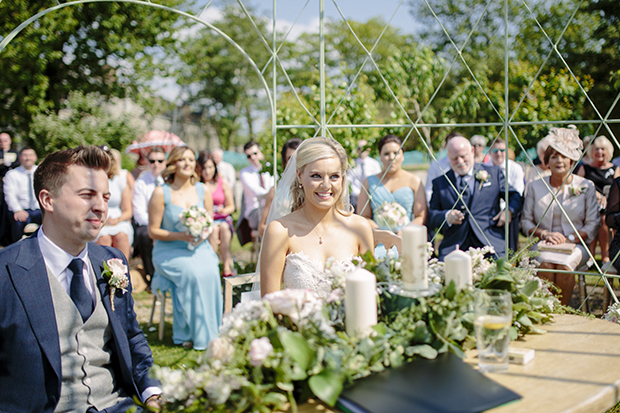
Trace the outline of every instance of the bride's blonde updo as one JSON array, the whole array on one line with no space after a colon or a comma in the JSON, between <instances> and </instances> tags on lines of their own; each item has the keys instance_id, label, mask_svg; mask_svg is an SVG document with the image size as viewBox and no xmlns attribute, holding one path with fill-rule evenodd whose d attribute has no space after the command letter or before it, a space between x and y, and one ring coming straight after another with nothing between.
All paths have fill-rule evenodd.
<instances>
[{"instance_id":1,"label":"bride's blonde updo","mask_svg":"<svg viewBox=\"0 0 620 413\"><path fill-rule=\"evenodd\" d=\"M335 157L339 159L341 165L342 181L341 190L335 203L336 210L346 216L351 215L353 212L345 196L346 190L346 173L348 166L348 157L342 145L332 138L320 137L315 137L303 141L297 149L296 162L296 169L301 175L306 165L318 160ZM295 211L303 206L305 202L305 198L303 188L300 188L300 182L296 173L295 177L291 185L290 190L293 202L291 211Z\"/></svg>"}]
</instances>

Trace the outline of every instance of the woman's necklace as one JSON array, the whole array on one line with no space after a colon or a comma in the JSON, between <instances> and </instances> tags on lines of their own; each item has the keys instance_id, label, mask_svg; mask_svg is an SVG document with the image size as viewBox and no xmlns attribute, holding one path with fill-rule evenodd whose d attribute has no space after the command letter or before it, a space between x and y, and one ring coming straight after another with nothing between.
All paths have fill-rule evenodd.
<instances>
[{"instance_id":1,"label":"woman's necklace","mask_svg":"<svg viewBox=\"0 0 620 413\"><path fill-rule=\"evenodd\" d=\"M319 239L319 244L322 245L324 241L323 240L323 234L324 236L328 229L327 227L325 230L324 230L322 235L318 233L318 232L316 229L316 224L313 228L313 230L318 237ZM302 208L302 212L307 221L309 221L305 213L305 209Z\"/></svg>"}]
</instances>

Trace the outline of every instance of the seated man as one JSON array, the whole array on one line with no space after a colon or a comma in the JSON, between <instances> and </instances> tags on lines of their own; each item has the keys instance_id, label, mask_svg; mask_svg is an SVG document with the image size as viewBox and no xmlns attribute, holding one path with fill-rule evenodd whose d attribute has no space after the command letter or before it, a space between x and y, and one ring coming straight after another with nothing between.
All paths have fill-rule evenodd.
<instances>
[{"instance_id":1,"label":"seated man","mask_svg":"<svg viewBox=\"0 0 620 413\"><path fill-rule=\"evenodd\" d=\"M218 175L219 175L228 181L230 187L234 189L235 184L236 180L236 172L233 165L223 160L223 156L224 154L222 149L216 148L211 152L213 160L217 168Z\"/></svg>"},{"instance_id":2,"label":"seated man","mask_svg":"<svg viewBox=\"0 0 620 413\"><path fill-rule=\"evenodd\" d=\"M440 261L458 245L461 250L466 250L472 247L478 248L487 245L493 246L498 257L505 255L505 224L506 212L500 208L500 200L503 196L506 184L504 176L499 167L475 164L473 148L468 140L462 137L455 137L448 143L448 156L451 168L446 174L435 179L432 183L433 191L429 209L429 217L427 222L430 228L439 228L444 237L439 247L438 254ZM508 225L512 216L522 209L522 198L516 190L509 186Z\"/></svg>"},{"instance_id":3,"label":"seated man","mask_svg":"<svg viewBox=\"0 0 620 413\"><path fill-rule=\"evenodd\" d=\"M264 198L273 186L273 177L267 172L261 172L262 166L261 162L264 157L257 143L253 141L249 141L244 147L245 154L250 163L250 165L242 169L239 174L239 179L243 186L243 196L242 215L239 220L245 219L251 230L257 230L259 224L261 205L264 205Z\"/></svg>"},{"instance_id":4,"label":"seated man","mask_svg":"<svg viewBox=\"0 0 620 413\"><path fill-rule=\"evenodd\" d=\"M149 406L159 407L160 392L159 382L149 377L149 369L153 363L150 349L136 319L130 284L125 292L117 288L115 295L110 294L111 287L102 275L104 262L120 262L120 276L128 277L128 264L121 251L93 243L106 220L109 195L107 172L111 160L99 147L79 147L50 154L37 169L34 178L35 192L43 214L43 223L36 236L27 238L0 251L0 399L0 412L39 412L48 413L66 411L121 413L134 404L132 397L137 396Z\"/></svg>"},{"instance_id":5,"label":"seated man","mask_svg":"<svg viewBox=\"0 0 620 413\"><path fill-rule=\"evenodd\" d=\"M351 204L355 210L364 180L370 176L378 174L381 172L381 164L373 158L369 156L370 152L370 148L366 148L367 142L366 140L361 140L357 142L357 150L359 157L355 161L355 166L347 172L347 180L350 185L351 194L350 195Z\"/></svg>"},{"instance_id":6,"label":"seated man","mask_svg":"<svg viewBox=\"0 0 620 413\"><path fill-rule=\"evenodd\" d=\"M148 233L148 204L156 186L163 185L163 179L161 175L166 166L164 150L160 147L153 147L150 151L147 157L147 169L140 174L134 185L132 200L134 225L134 253L140 256L143 262L146 283L150 288L150 282L154 274L154 269L152 261L152 256L153 242Z\"/></svg>"},{"instance_id":7,"label":"seated man","mask_svg":"<svg viewBox=\"0 0 620 413\"><path fill-rule=\"evenodd\" d=\"M32 148L26 147L19 152L19 158L20 166L7 172L4 181L4 195L12 221L11 238L12 242L16 242L21 239L24 233L24 229L27 224L33 223L39 225L41 224L41 212L34 193L33 180L34 171L38 168L35 164L37 160L37 156L35 152Z\"/></svg>"}]
</instances>

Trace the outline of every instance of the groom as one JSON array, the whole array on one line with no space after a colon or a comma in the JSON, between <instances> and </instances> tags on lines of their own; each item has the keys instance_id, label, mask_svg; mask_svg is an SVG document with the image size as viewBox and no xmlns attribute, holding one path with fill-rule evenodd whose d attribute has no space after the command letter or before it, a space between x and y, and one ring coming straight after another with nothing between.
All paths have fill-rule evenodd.
<instances>
[{"instance_id":1,"label":"groom","mask_svg":"<svg viewBox=\"0 0 620 413\"><path fill-rule=\"evenodd\" d=\"M117 250L90 242L95 240L107 217L109 194L107 172L111 163L106 153L97 147L80 147L51 153L37 169L34 178L34 188L43 215L41 228L36 234L0 251L0 412L49 412L60 411L103 412L125 412L133 403L131 398L136 395L153 408L160 403L159 381L149 378L148 371L153 362L151 351L137 322L130 291L119 290L111 298L109 284L102 278L103 262L118 257L127 266L126 258Z\"/></svg>"}]
</instances>

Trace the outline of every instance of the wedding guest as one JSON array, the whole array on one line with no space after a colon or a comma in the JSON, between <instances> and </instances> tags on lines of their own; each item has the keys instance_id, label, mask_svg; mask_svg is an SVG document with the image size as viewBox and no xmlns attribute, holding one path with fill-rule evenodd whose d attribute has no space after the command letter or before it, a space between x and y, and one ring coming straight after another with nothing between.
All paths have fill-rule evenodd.
<instances>
[{"instance_id":1,"label":"wedding guest","mask_svg":"<svg viewBox=\"0 0 620 413\"><path fill-rule=\"evenodd\" d=\"M383 168L378 174L370 176L364 181L362 190L360 194L357 213L368 219L370 224L374 228L379 228L376 218L377 210L384 202L390 203L395 202L405 209L409 221L421 225L425 224L427 212L427 206L424 189L420 179L416 175L402 169L402 163L404 159L401 139L394 135L386 135L377 143ZM380 228L400 233L400 228Z\"/></svg>"},{"instance_id":2,"label":"wedding guest","mask_svg":"<svg viewBox=\"0 0 620 413\"><path fill-rule=\"evenodd\" d=\"M0 133L0 245L7 246L12 243L12 239L11 232L13 220L11 212L9 211L4 198L3 179L8 171L19 166L18 155L16 152L11 149L12 141L11 136L7 133Z\"/></svg>"},{"instance_id":3,"label":"wedding guest","mask_svg":"<svg viewBox=\"0 0 620 413\"><path fill-rule=\"evenodd\" d=\"M346 182L347 154L339 143L330 138L318 137L305 140L298 148L295 157L290 159L276 192L273 205L291 205L269 215L279 218L267 224L260 257L261 295L285 288L296 288L309 289L326 298L331 291L331 279L325 272L325 263L328 258L333 258L332 269L336 266L344 271L353 269L352 257L363 254L373 247L372 230L367 220L353 213L350 207Z\"/></svg>"},{"instance_id":4,"label":"wedding guest","mask_svg":"<svg viewBox=\"0 0 620 413\"><path fill-rule=\"evenodd\" d=\"M528 165L525 170L525 174L526 188L532 181L549 176L551 172L543 161L545 152L549 145L547 137L545 137L538 142L536 150L537 154L537 158L535 158L532 165Z\"/></svg>"},{"instance_id":5,"label":"wedding guest","mask_svg":"<svg viewBox=\"0 0 620 413\"><path fill-rule=\"evenodd\" d=\"M133 215L131 202L134 183L133 177L128 171L121 168L121 153L115 149L111 149L106 145L102 148L108 153L111 159L111 164L108 174L110 193L110 197L108 203L108 215L105 226L101 230L99 237L96 241L99 245L110 246L117 248L129 259L131 257L130 252L130 248L133 243L133 228L131 224L131 219Z\"/></svg>"},{"instance_id":6,"label":"wedding guest","mask_svg":"<svg viewBox=\"0 0 620 413\"><path fill-rule=\"evenodd\" d=\"M151 351L136 318L130 283L125 294L120 289L112 296L108 283L102 276L104 265L114 259L120 261L118 277L128 278L122 267L128 268L127 260L118 250L93 243L107 215L109 157L99 147L78 147L49 154L35 172L34 183L36 197L43 212L43 222L37 234L0 251L0 412L124 412L134 405L133 397L138 398L152 408L160 409L160 383L148 375L153 362Z\"/></svg>"},{"instance_id":7,"label":"wedding guest","mask_svg":"<svg viewBox=\"0 0 620 413\"><path fill-rule=\"evenodd\" d=\"M14 169L8 171L4 179L4 197L9 211L12 224L11 229L11 242L16 242L22 238L26 225L31 223L40 225L42 218L38 203L34 192L33 179L34 174L37 168L35 164L37 160L37 155L33 148L25 147L19 153L19 160L20 166Z\"/></svg>"},{"instance_id":8,"label":"wedding guest","mask_svg":"<svg viewBox=\"0 0 620 413\"><path fill-rule=\"evenodd\" d=\"M152 261L152 256L153 242L148 233L148 205L151 197L156 187L163 185L163 179L161 175L166 166L165 159L165 152L163 148L157 146L151 148L147 157L147 169L141 173L134 185L132 200L134 227L134 253L141 257L143 264L145 281L149 287L154 274L154 269Z\"/></svg>"},{"instance_id":9,"label":"wedding guest","mask_svg":"<svg viewBox=\"0 0 620 413\"><path fill-rule=\"evenodd\" d=\"M549 144L544 156L544 161L550 171L550 176L532 182L528 188L524 203L523 216L521 222L523 232L528 236L537 237L548 245L568 243L576 244L571 254L567 254L553 251L541 251L539 256L535 258L541 263L538 275L555 283L562 293L561 303L568 306L575 284L575 274L558 273L554 270L573 271L586 263L589 257L585 246L596 236L600 220L594 185L591 181L571 173L571 167L580 159L583 146L576 129L562 128L552 128L547 137ZM532 249L537 249L536 244Z\"/></svg>"},{"instance_id":10,"label":"wedding guest","mask_svg":"<svg viewBox=\"0 0 620 413\"><path fill-rule=\"evenodd\" d=\"M264 206L264 199L274 183L272 176L267 172L261 172L262 166L261 162L264 158L259 146L256 142L252 141L245 144L244 149L245 154L250 163L250 165L242 169L239 174L239 179L243 186L243 199L241 212L239 221L237 225L237 234L243 226L250 231L256 231L258 228L262 207ZM252 236L244 236L239 239L241 244L243 245L251 240ZM245 230L240 232L246 232Z\"/></svg>"},{"instance_id":11,"label":"wedding guest","mask_svg":"<svg viewBox=\"0 0 620 413\"><path fill-rule=\"evenodd\" d=\"M427 173L427 178L425 184L425 188L427 204L431 202L433 187L432 183L434 179L447 173L450 169L450 160L447 156L431 161ZM459 132L453 131L446 138L444 144L446 148L453 137L463 137Z\"/></svg>"},{"instance_id":12,"label":"wedding guest","mask_svg":"<svg viewBox=\"0 0 620 413\"><path fill-rule=\"evenodd\" d=\"M608 198L606 212L606 223L608 227L615 230L614 238L611 240L609 248L609 256L612 263L616 270L620 270L620 192L620 177L616 177L613 181Z\"/></svg>"},{"instance_id":13,"label":"wedding guest","mask_svg":"<svg viewBox=\"0 0 620 413\"><path fill-rule=\"evenodd\" d=\"M520 196L523 196L525 188L524 172L522 167L518 163L513 160L506 158L507 152L506 144L504 140L496 139L490 147L491 160L486 165L493 165L499 167L503 174L509 185L516 189ZM509 248L513 251L517 251L518 247L519 228L521 216L517 214L510 223L509 236ZM502 209L506 206L502 198L500 205ZM508 164L506 167L506 161Z\"/></svg>"},{"instance_id":14,"label":"wedding guest","mask_svg":"<svg viewBox=\"0 0 620 413\"><path fill-rule=\"evenodd\" d=\"M462 137L455 137L448 143L448 157L452 168L445 174L433 180L433 197L430 202L428 224L431 229L439 229L444 237L438 249L438 256L440 261L457 247L464 251L472 247L477 248L489 245L495 249L495 256L505 256L505 232L504 225L509 224L513 216L521 211L522 199L518 192L506 183L504 175L498 167L474 163L473 150L468 140ZM500 201L505 195L505 185L508 185L509 198L508 203L508 213L500 208Z\"/></svg>"},{"instance_id":15,"label":"wedding guest","mask_svg":"<svg viewBox=\"0 0 620 413\"><path fill-rule=\"evenodd\" d=\"M597 235L590 245L593 256L598 241L601 252L601 258L603 262L609 262L609 228L606 223L605 214L608 193L605 195L605 190L609 191L615 178L620 176L620 169L611 163L611 159L613 154L613 144L604 136L600 136L593 140L588 150L588 161L584 160L581 167L577 170L576 174L585 178L591 181L595 184L596 192L596 197L601 213L601 224Z\"/></svg>"},{"instance_id":16,"label":"wedding guest","mask_svg":"<svg viewBox=\"0 0 620 413\"><path fill-rule=\"evenodd\" d=\"M191 206L202 207L212 214L213 206L211 194L200 181L195 169L196 163L195 153L187 147L176 147L170 153L163 173L164 185L156 187L149 203L149 235L154 240L153 259L155 274L151 284L152 291L170 290L173 304L173 342L184 347L192 347L197 350L205 350L212 339L217 337L222 318L222 295L218 264L218 258L210 244L202 238L196 239L186 231L179 230L180 214Z\"/></svg>"},{"instance_id":17,"label":"wedding guest","mask_svg":"<svg viewBox=\"0 0 620 413\"><path fill-rule=\"evenodd\" d=\"M288 161L300 144L301 144L302 140L298 138L291 138L285 142L281 151L281 159L283 168L286 168ZM261 236L263 235L266 228L266 223L268 215L273 199L275 191L273 186L265 197L265 204L262 211L258 229Z\"/></svg>"},{"instance_id":18,"label":"wedding guest","mask_svg":"<svg viewBox=\"0 0 620 413\"><path fill-rule=\"evenodd\" d=\"M229 183L230 188L234 188L236 180L236 173L235 169L233 165L223 160L224 153L222 149L216 148L211 153L213 160L218 171L218 175L225 179Z\"/></svg>"},{"instance_id":19,"label":"wedding guest","mask_svg":"<svg viewBox=\"0 0 620 413\"><path fill-rule=\"evenodd\" d=\"M220 176L212 155L207 151L202 151L199 155L197 165L197 171L201 179L211 194L213 199L214 223L213 233L208 237L214 251L218 251L219 246L223 277L233 276L234 266L230 248L233 231L233 221L231 215L235 210L232 190L228 182L224 178Z\"/></svg>"},{"instance_id":20,"label":"wedding guest","mask_svg":"<svg viewBox=\"0 0 620 413\"><path fill-rule=\"evenodd\" d=\"M470 142L474 150L474 161L477 163L488 163L491 159L490 155L485 151L487 143L487 138L482 135L475 135L470 138Z\"/></svg>"},{"instance_id":21,"label":"wedding guest","mask_svg":"<svg viewBox=\"0 0 620 413\"><path fill-rule=\"evenodd\" d=\"M357 209L358 201L363 183L367 177L378 174L381 170L381 164L376 160L370 156L370 148L367 147L367 141L362 139L357 142L357 148L358 158L355 159L355 166L347 173L347 180L350 185L351 195L351 205Z\"/></svg>"}]
</instances>

